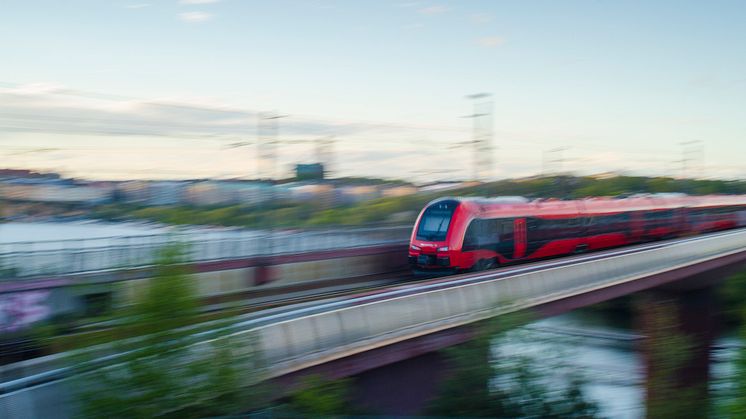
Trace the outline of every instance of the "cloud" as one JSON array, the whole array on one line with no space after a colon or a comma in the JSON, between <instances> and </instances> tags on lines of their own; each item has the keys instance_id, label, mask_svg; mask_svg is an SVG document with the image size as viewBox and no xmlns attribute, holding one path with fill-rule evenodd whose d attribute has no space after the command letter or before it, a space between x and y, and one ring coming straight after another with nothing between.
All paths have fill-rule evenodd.
<instances>
[{"instance_id":1,"label":"cloud","mask_svg":"<svg viewBox=\"0 0 746 419\"><path fill-rule=\"evenodd\" d=\"M37 83L9 88L0 87L0 133L44 133L70 135L133 136L156 136L176 138L241 139L255 134L258 112L229 106L200 99L189 100L136 99L71 90L58 85ZM362 132L381 132L392 128L378 126L374 123L325 120L319 117L297 116L282 119L282 133L289 135L325 135L334 134L345 135Z\"/></svg>"},{"instance_id":2,"label":"cloud","mask_svg":"<svg viewBox=\"0 0 746 419\"><path fill-rule=\"evenodd\" d=\"M213 18L215 16L210 13L198 11L191 12L184 12L179 14L179 19L185 22L190 23L199 23L207 21Z\"/></svg>"},{"instance_id":3,"label":"cloud","mask_svg":"<svg viewBox=\"0 0 746 419\"><path fill-rule=\"evenodd\" d=\"M148 3L141 3L139 4L133 4L125 5L124 7L128 9L139 9L148 7L151 5Z\"/></svg>"},{"instance_id":4,"label":"cloud","mask_svg":"<svg viewBox=\"0 0 746 419\"><path fill-rule=\"evenodd\" d=\"M448 11L449 9L448 7L440 5L432 5L434 6L430 6L423 8L422 8L417 11L421 14L430 15L435 15L444 13Z\"/></svg>"},{"instance_id":5,"label":"cloud","mask_svg":"<svg viewBox=\"0 0 746 419\"><path fill-rule=\"evenodd\" d=\"M494 48L503 45L505 42L505 38L498 36L490 36L488 37L484 37L477 39L477 44L483 47L490 48Z\"/></svg>"},{"instance_id":6,"label":"cloud","mask_svg":"<svg viewBox=\"0 0 746 419\"><path fill-rule=\"evenodd\" d=\"M217 3L221 0L180 0L179 3L187 5L191 5L210 4Z\"/></svg>"}]
</instances>

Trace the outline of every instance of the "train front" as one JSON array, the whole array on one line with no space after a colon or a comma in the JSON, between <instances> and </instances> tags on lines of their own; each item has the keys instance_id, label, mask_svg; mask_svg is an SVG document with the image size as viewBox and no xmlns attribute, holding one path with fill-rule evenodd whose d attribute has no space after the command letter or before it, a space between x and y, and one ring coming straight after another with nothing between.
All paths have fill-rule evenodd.
<instances>
[{"instance_id":1,"label":"train front","mask_svg":"<svg viewBox=\"0 0 746 419\"><path fill-rule=\"evenodd\" d=\"M453 234L455 214L460 202L453 199L442 199L431 203L423 209L414 227L411 237L408 255L410 265L414 273L418 275L427 275L450 274L457 271L454 259L457 253L453 245L457 234Z\"/></svg>"}]
</instances>

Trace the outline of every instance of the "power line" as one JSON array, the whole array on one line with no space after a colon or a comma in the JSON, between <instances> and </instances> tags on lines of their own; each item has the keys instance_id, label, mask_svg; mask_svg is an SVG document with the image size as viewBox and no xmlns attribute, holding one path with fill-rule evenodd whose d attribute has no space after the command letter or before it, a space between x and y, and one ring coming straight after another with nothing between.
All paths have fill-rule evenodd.
<instances>
[{"instance_id":1,"label":"power line","mask_svg":"<svg viewBox=\"0 0 746 419\"><path fill-rule=\"evenodd\" d=\"M3 126L4 129L11 129L19 131L60 133L61 134L128 135L170 137L189 139L205 139L223 141L242 141L237 136L251 124L244 126L232 126L237 133L203 133L157 132L140 129L125 128L104 130L93 127L77 127L80 131L52 128L39 128L15 125ZM250 117L256 113L238 107L159 102L139 97L71 89L59 89L45 92L42 94L79 97L113 101L136 101L151 106L184 110L197 110L211 112L228 112L240 117ZM416 125L382 121L360 120L347 120L343 122L336 122L322 115L304 114L296 114L297 117L324 119L332 125L327 129L349 126L357 124L369 128L388 128L404 130L419 130L437 132L455 132L466 133L470 129L450 126ZM92 122L111 123L111 118L84 118L73 116L44 115L43 121L79 122L88 124ZM582 145L584 149L594 149L602 151L613 151L614 147L600 146L596 143L566 140L577 145ZM40 120L31 115L3 112L0 116L4 115L17 120L35 122ZM547 142L527 139L513 140L505 137L502 141L510 143L530 143L545 146ZM633 150L617 149L625 153L662 153L666 150L641 149ZM137 123L142 121L138 119L122 117L118 115L115 121L123 123ZM11 88L23 87L20 83L0 82L0 86ZM401 138L375 138L374 141L401 141ZM225 129L225 127L213 126L204 126L205 130ZM474 100L485 98L484 94L470 95ZM354 141L350 136L345 143ZM451 142L442 144L455 144Z\"/></svg>"},{"instance_id":2,"label":"power line","mask_svg":"<svg viewBox=\"0 0 746 419\"><path fill-rule=\"evenodd\" d=\"M702 140L690 140L678 143L681 147L682 156L681 159L681 177L685 179L692 177L701 178L704 165L704 146ZM695 173L690 173L693 168Z\"/></svg>"},{"instance_id":3,"label":"power line","mask_svg":"<svg viewBox=\"0 0 746 419\"><path fill-rule=\"evenodd\" d=\"M325 137L320 137L316 139L316 160L323 165L324 177L328 177L328 174L332 172L334 161L334 157L336 137L332 136L327 136Z\"/></svg>"},{"instance_id":4,"label":"power line","mask_svg":"<svg viewBox=\"0 0 746 419\"><path fill-rule=\"evenodd\" d=\"M564 152L568 150L568 147L559 147L543 151L542 156L542 174L546 176L552 174L562 174L565 162Z\"/></svg>"},{"instance_id":5,"label":"power line","mask_svg":"<svg viewBox=\"0 0 746 419\"><path fill-rule=\"evenodd\" d=\"M473 101L474 110L472 114L465 117L472 118L473 124L473 136L471 144L473 148L474 159L473 164L473 176L474 180L486 179L490 177L492 169L492 142L493 138L492 123L492 101L488 99L492 96L488 93L477 93L466 97Z\"/></svg>"}]
</instances>

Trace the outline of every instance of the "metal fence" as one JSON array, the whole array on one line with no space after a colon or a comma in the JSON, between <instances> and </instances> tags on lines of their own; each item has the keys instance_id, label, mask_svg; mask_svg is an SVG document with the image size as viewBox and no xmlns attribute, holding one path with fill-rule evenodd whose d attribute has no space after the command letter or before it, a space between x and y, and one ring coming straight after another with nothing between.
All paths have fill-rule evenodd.
<instances>
[{"instance_id":1,"label":"metal fence","mask_svg":"<svg viewBox=\"0 0 746 419\"><path fill-rule=\"evenodd\" d=\"M216 238L209 238L210 234L197 232L165 235L133 236L75 240L24 242L0 244L0 278L19 278L43 275L54 275L133 268L151 265L156 259L160 250L169 244L180 243L185 245L187 261L196 262L228 260L259 256L293 254L327 250L405 243L409 238L411 226L315 231L282 232L250 231L226 231Z\"/></svg>"}]
</instances>

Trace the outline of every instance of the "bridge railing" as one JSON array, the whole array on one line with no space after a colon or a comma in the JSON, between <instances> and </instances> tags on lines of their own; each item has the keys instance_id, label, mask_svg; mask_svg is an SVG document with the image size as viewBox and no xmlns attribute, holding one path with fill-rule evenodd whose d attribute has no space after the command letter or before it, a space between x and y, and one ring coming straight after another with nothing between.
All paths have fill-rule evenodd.
<instances>
[{"instance_id":1,"label":"bridge railing","mask_svg":"<svg viewBox=\"0 0 746 419\"><path fill-rule=\"evenodd\" d=\"M501 314L623 283L640 280L655 274L689 266L731 254L746 252L746 229L728 233L709 236L634 252L621 252L617 255L539 269L518 268L507 275L496 272L454 279L444 289L441 283L421 284L415 294L411 289L397 289L381 294L331 302L245 321L203 337L193 336L203 348L216 334L228 338L242 351L257 351L267 377L275 377L372 349L481 320ZM24 417L72 417L71 378L64 369L57 369L0 384L0 417L6 411L9 418ZM255 380L260 369L246 368L247 380ZM116 356L100 356L100 365L116 362ZM30 406L34 411L14 412L12 406Z\"/></svg>"},{"instance_id":2,"label":"bridge railing","mask_svg":"<svg viewBox=\"0 0 746 419\"><path fill-rule=\"evenodd\" d=\"M246 232L228 231L215 238L218 233L184 233L165 235L136 236L75 240L27 242L0 244L0 278L19 278L43 275L55 275L143 267L153 264L160 250L172 243L186 244L187 261L197 262L229 260L262 256L305 253L319 251L404 243L408 240L411 229L410 225L392 227L315 231L283 232L252 231Z\"/></svg>"},{"instance_id":3,"label":"bridge railing","mask_svg":"<svg viewBox=\"0 0 746 419\"><path fill-rule=\"evenodd\" d=\"M658 273L698 263L728 254L746 251L746 230L728 234L695 240L648 250L504 277L492 272L484 275L485 281L473 283L473 278L444 289L427 290L426 285L420 293L372 301L361 298L357 305L328 310L253 328L242 333L258 334L264 359L274 375L279 375L340 356L365 350L487 318L502 313L531 307L539 304L646 277Z\"/></svg>"}]
</instances>

